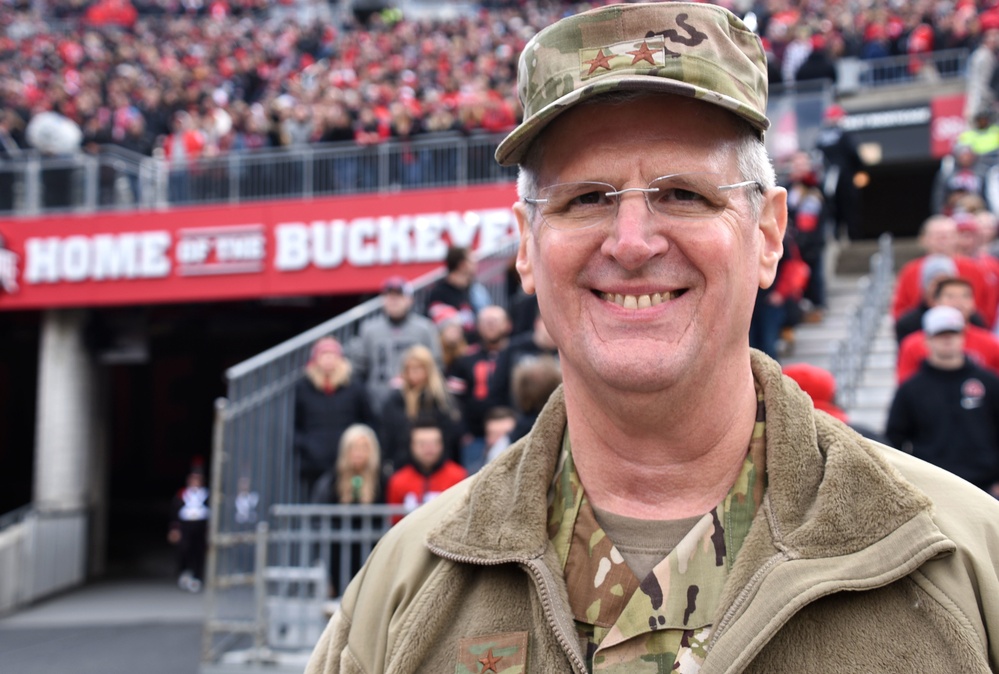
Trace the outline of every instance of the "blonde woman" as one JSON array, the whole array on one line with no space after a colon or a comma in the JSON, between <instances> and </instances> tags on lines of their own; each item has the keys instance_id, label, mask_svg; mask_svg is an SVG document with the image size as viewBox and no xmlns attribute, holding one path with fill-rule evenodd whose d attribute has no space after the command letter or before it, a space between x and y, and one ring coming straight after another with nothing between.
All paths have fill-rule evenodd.
<instances>
[{"instance_id":1,"label":"blonde woman","mask_svg":"<svg viewBox=\"0 0 999 674\"><path fill-rule=\"evenodd\" d=\"M380 445L375 433L367 424L358 423L350 426L341 434L336 464L317 481L312 498L314 503L334 503L346 505L366 505L383 502L380 465ZM349 580L357 573L364 561L363 546L358 542L333 542L330 547L330 574L331 588L344 588ZM363 517L334 517L333 528L358 530L363 527Z\"/></svg>"},{"instance_id":2,"label":"blonde woman","mask_svg":"<svg viewBox=\"0 0 999 674\"><path fill-rule=\"evenodd\" d=\"M382 499L381 470L381 455L380 444L375 433L371 427L361 422L348 427L341 436L338 454L335 466L321 477L316 486L313 503L364 504L380 503Z\"/></svg>"},{"instance_id":3,"label":"blonde woman","mask_svg":"<svg viewBox=\"0 0 999 674\"><path fill-rule=\"evenodd\" d=\"M400 374L400 387L390 394L382 414L383 473L386 477L409 461L410 426L417 418L428 417L434 419L443 430L445 445L445 458L457 459L462 428L460 413L455 401L446 389L444 378L429 349L421 345L416 345L407 350L402 356Z\"/></svg>"}]
</instances>

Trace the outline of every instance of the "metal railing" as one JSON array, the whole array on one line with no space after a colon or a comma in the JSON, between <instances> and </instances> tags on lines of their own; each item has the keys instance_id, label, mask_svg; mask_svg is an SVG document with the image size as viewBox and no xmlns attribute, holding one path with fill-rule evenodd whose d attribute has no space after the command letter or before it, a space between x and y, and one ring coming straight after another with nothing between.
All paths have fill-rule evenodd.
<instances>
[{"instance_id":1,"label":"metal railing","mask_svg":"<svg viewBox=\"0 0 999 674\"><path fill-rule=\"evenodd\" d=\"M970 54L969 49L952 49L922 54L887 57L860 61L859 82L862 87L869 88L918 82L931 84L940 80L962 77L966 73L967 61Z\"/></svg>"},{"instance_id":2,"label":"metal railing","mask_svg":"<svg viewBox=\"0 0 999 674\"><path fill-rule=\"evenodd\" d=\"M836 346L830 362L830 370L837 382L837 397L839 405L845 409L853 407L856 401L857 390L861 383L868 357L880 323L888 311L894 285L895 269L891 234L885 233L878 238L878 251L871 256L869 273L858 281L863 289L861 301L850 316L845 336Z\"/></svg>"},{"instance_id":3,"label":"metal railing","mask_svg":"<svg viewBox=\"0 0 999 674\"><path fill-rule=\"evenodd\" d=\"M0 613L15 609L36 600L81 583L85 577L86 567L85 557L88 516L86 511L78 510L51 512L40 512L32 507L23 507L5 516L0 532Z\"/></svg>"},{"instance_id":4,"label":"metal railing","mask_svg":"<svg viewBox=\"0 0 999 674\"><path fill-rule=\"evenodd\" d=\"M212 456L212 503L206 576L208 596L203 651L204 662L216 662L226 653L251 647L260 640L258 606L254 600L254 588L259 585L263 562L256 547L259 539L258 523L265 522L270 513L282 513L285 506L303 503L306 499L298 475L297 457L293 451L294 384L301 378L313 343L322 336L333 335L345 346L356 337L361 325L377 315L383 302L379 296L227 370L227 398L217 401ZM506 278L509 262L517 250L517 242L512 240L494 250L477 253L477 276L497 304L507 304ZM431 285L444 276L443 268L414 280L414 311L422 311ZM335 586L342 591L345 582Z\"/></svg>"},{"instance_id":5,"label":"metal railing","mask_svg":"<svg viewBox=\"0 0 999 674\"><path fill-rule=\"evenodd\" d=\"M174 206L241 203L277 199L305 200L336 195L508 182L516 178L516 169L500 167L492 156L503 134L475 134L468 136L448 133L422 136L409 141L390 141L364 148L352 142L308 145L291 148L231 152L176 165L161 157L145 157L114 146L103 146L99 154L82 153L64 157L46 157L30 151L21 159L0 162L0 215L35 216L44 213L161 209Z\"/></svg>"}]
</instances>

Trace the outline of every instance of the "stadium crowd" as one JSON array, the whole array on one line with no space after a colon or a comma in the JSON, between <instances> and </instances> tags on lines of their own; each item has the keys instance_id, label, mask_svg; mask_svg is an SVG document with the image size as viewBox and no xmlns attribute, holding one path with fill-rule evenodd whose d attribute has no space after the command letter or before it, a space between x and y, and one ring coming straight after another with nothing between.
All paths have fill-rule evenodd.
<instances>
[{"instance_id":1,"label":"stadium crowd","mask_svg":"<svg viewBox=\"0 0 999 674\"><path fill-rule=\"evenodd\" d=\"M38 113L55 110L80 126L83 145L113 143L150 156L157 148L174 160L263 147L286 147L315 142L351 141L364 145L434 133L502 132L511 129L521 113L514 89L517 55L536 30L583 6L579 3L506 1L483 4L475 15L446 20L408 19L395 10L339 20L326 4L303 13L300 5L253 0L103 0L53 0L40 4L9 0L0 5L0 156L8 157L28 146L24 128ZM910 56L910 69L922 68L921 56L932 51L976 47L984 26L998 23L990 0L923 0L905 3L864 0L793 1L766 0L734 7L759 32L769 53L772 83L836 77L836 60L847 57L866 59L895 55Z\"/></svg>"}]
</instances>

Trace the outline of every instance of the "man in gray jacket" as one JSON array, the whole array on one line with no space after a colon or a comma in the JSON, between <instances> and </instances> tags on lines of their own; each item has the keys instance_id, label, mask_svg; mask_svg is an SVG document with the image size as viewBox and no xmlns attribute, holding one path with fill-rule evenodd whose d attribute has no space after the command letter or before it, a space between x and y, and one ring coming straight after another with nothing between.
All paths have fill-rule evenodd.
<instances>
[{"instance_id":1,"label":"man in gray jacket","mask_svg":"<svg viewBox=\"0 0 999 674\"><path fill-rule=\"evenodd\" d=\"M379 416L393 386L393 380L400 376L401 355L410 347L419 344L429 347L439 365L442 357L440 341L437 329L431 320L413 312L413 286L403 277L391 276L382 283L383 312L362 325L356 338L349 343L347 353L357 377L366 384L373 412Z\"/></svg>"},{"instance_id":2,"label":"man in gray jacket","mask_svg":"<svg viewBox=\"0 0 999 674\"><path fill-rule=\"evenodd\" d=\"M386 536L348 589L311 659L308 672L672 672L708 674L743 672L988 672L999 666L999 506L988 496L940 470L867 440L820 411L771 359L748 348L748 330L757 290L773 283L787 221L786 192L777 186L762 141L766 120L767 66L759 39L730 12L713 5L673 2L607 6L562 20L535 35L521 57L518 82L525 120L498 146L497 160L520 167L515 213L522 233L516 266L559 349L564 384L552 397L529 434L477 474L410 515Z\"/></svg>"}]
</instances>

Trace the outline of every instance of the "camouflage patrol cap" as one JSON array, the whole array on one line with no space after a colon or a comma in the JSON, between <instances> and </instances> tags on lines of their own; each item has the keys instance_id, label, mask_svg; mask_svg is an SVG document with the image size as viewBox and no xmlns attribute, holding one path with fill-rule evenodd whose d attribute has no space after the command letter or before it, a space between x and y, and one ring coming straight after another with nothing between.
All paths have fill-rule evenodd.
<instances>
[{"instance_id":1,"label":"camouflage patrol cap","mask_svg":"<svg viewBox=\"0 0 999 674\"><path fill-rule=\"evenodd\" d=\"M524 121L501 142L496 152L496 161L505 166L519 163L537 134L557 116L582 101L610 91L644 91L674 94L698 99L724 108L748 121L761 135L770 126L766 114L768 88L766 57L759 38L728 10L714 5L680 2L664 2L606 6L560 20L532 37L519 59L518 92L524 111Z\"/></svg>"}]
</instances>

